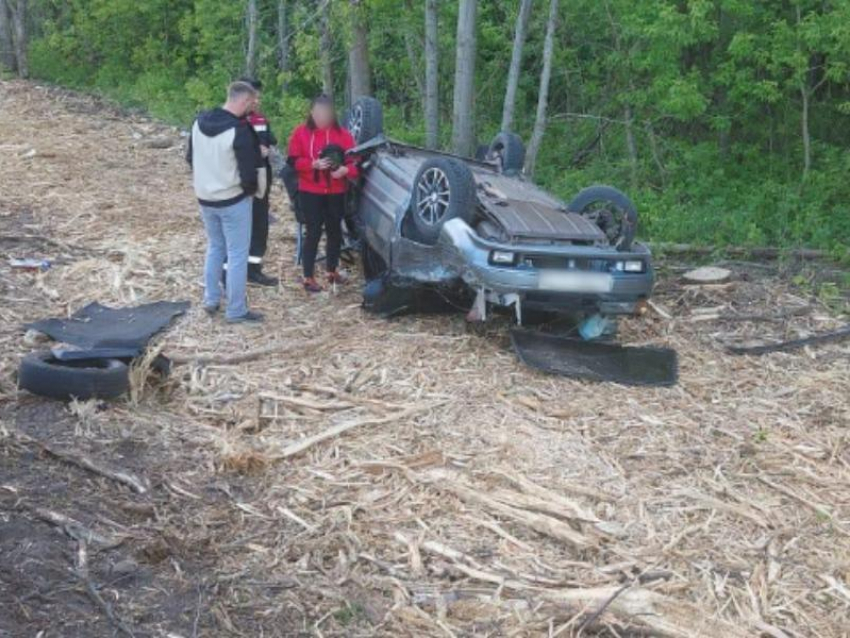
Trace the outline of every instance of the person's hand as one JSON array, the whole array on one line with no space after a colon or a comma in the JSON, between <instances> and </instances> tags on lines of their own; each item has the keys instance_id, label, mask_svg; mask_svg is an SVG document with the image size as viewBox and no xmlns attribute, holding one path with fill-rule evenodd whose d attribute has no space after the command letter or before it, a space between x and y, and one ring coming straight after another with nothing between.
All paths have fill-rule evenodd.
<instances>
[{"instance_id":1,"label":"person's hand","mask_svg":"<svg viewBox=\"0 0 850 638\"><path fill-rule=\"evenodd\" d=\"M341 179L348 175L349 171L348 166L342 165L331 173L331 176L335 179Z\"/></svg>"},{"instance_id":2,"label":"person's hand","mask_svg":"<svg viewBox=\"0 0 850 638\"><path fill-rule=\"evenodd\" d=\"M317 170L324 170L328 169L332 166L330 159L325 158L323 159L315 159L313 162L312 167Z\"/></svg>"},{"instance_id":3,"label":"person's hand","mask_svg":"<svg viewBox=\"0 0 850 638\"><path fill-rule=\"evenodd\" d=\"M268 146L262 145L260 146L261 152L261 154L263 158L267 158L268 157L270 152L270 148Z\"/></svg>"}]
</instances>

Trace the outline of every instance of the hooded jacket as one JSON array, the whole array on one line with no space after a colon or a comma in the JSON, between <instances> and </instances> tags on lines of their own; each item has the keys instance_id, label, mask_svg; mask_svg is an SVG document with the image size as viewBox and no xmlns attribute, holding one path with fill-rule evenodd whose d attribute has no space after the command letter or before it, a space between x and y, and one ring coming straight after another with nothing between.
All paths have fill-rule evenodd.
<instances>
[{"instance_id":1,"label":"hooded jacket","mask_svg":"<svg viewBox=\"0 0 850 638\"><path fill-rule=\"evenodd\" d=\"M251 125L258 136L260 144L270 147L277 146L278 141L272 130L269 122L263 113L255 112L251 112L246 118Z\"/></svg>"},{"instance_id":2,"label":"hooded jacket","mask_svg":"<svg viewBox=\"0 0 850 638\"><path fill-rule=\"evenodd\" d=\"M331 178L327 171L314 171L312 162L319 158L324 148L330 145L337 145L346 151L354 147L354 141L349 131L339 126L323 129L312 129L303 123L294 130L289 143L288 162L298 173L298 191L316 194L342 194L346 192L347 180L357 178L358 169L353 157L347 155L344 162L349 171L347 177L342 179Z\"/></svg>"},{"instance_id":3,"label":"hooded jacket","mask_svg":"<svg viewBox=\"0 0 850 638\"><path fill-rule=\"evenodd\" d=\"M264 166L258 136L249 123L221 107L200 114L193 124L187 155L187 159L193 168L193 182L196 195L201 205L212 207L226 207L236 203L245 197L256 195L259 184L258 170Z\"/></svg>"}]
</instances>

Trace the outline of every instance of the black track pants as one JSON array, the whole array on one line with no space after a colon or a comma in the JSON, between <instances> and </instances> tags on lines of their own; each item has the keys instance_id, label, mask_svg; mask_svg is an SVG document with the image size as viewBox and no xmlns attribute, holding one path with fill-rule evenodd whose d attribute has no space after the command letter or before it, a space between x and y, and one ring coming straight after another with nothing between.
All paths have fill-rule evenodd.
<instances>
[{"instance_id":1,"label":"black track pants","mask_svg":"<svg viewBox=\"0 0 850 638\"><path fill-rule=\"evenodd\" d=\"M306 236L304 242L302 260L305 277L314 277L315 263L323 228L327 236L327 269L330 273L338 268L342 239L341 224L345 207L345 196L341 194L314 194L301 191L299 195L302 214L304 218L306 227Z\"/></svg>"},{"instance_id":2,"label":"black track pants","mask_svg":"<svg viewBox=\"0 0 850 638\"><path fill-rule=\"evenodd\" d=\"M249 254L249 271L259 272L262 268L263 259L266 253L269 231L269 220L271 181L271 169L267 166L267 175L269 187L265 196L263 199L254 198L252 208L252 230Z\"/></svg>"}]
</instances>

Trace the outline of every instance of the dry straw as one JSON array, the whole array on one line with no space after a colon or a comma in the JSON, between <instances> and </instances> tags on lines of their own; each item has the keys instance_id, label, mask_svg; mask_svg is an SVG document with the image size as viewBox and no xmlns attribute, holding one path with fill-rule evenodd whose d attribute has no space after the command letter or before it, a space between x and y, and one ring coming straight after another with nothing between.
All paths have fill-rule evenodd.
<instances>
[{"instance_id":1,"label":"dry straw","mask_svg":"<svg viewBox=\"0 0 850 638\"><path fill-rule=\"evenodd\" d=\"M662 269L653 313L621 324L621 341L673 346L681 358L681 383L670 389L629 388L548 377L523 368L508 349L507 323L499 321L482 333L469 330L460 315L418 316L386 321L362 313L356 286L308 299L297 286L290 215L278 190L268 269L283 282L278 290L250 289L251 305L268 316L263 328L232 327L195 309L155 345L178 363L169 382L144 386L147 359L136 368L133 399L94 416L100 442L127 433L144 439L157 458L134 471L151 479L155 509L175 538L166 547L195 548L205 584L197 621L213 635L263 635L499 636L652 635L678 637L846 637L850 620L850 344L754 358L731 356L724 344L803 335L841 325L841 319L769 268L732 263L730 282L706 286L684 285L676 269ZM19 356L29 350L17 328L22 321L66 313L94 299L107 304L200 298L199 278L204 240L175 130L65 92L5 81L0 84L0 240L4 256L22 250L57 262L45 275L20 275L0 267L0 394L14 398L13 374ZM151 562L163 552L153 525L127 523L129 532ZM125 613L146 601L123 602Z\"/></svg>"}]
</instances>

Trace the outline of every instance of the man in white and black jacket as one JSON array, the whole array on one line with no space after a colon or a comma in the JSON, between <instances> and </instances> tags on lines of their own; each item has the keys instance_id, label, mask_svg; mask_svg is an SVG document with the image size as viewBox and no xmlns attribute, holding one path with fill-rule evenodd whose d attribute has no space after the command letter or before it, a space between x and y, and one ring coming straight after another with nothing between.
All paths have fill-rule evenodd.
<instances>
[{"instance_id":1,"label":"man in white and black jacket","mask_svg":"<svg viewBox=\"0 0 850 638\"><path fill-rule=\"evenodd\" d=\"M263 321L262 315L248 310L246 295L247 271L252 219L252 202L256 193L265 191L266 176L258 136L245 117L252 109L257 97L257 91L247 82L235 82L229 86L227 101L223 107L201 113L193 124L187 155L193 170L193 184L199 202L208 240L204 274L205 289L204 308L211 316L219 310L222 295L221 284L224 261L228 261L228 276L226 282L226 320L231 323Z\"/></svg>"}]
</instances>

